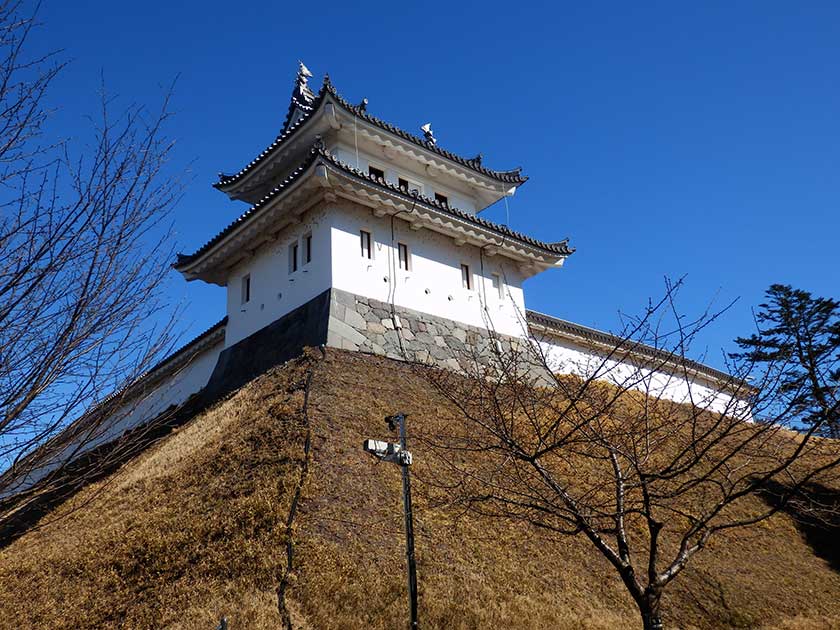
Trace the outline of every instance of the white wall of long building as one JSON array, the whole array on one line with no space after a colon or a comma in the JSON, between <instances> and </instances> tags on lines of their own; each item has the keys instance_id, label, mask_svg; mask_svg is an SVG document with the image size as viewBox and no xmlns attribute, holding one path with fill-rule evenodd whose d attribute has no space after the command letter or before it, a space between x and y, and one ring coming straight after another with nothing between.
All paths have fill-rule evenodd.
<instances>
[{"instance_id":1,"label":"white wall of long building","mask_svg":"<svg viewBox=\"0 0 840 630\"><path fill-rule=\"evenodd\" d=\"M6 490L5 494L13 494L29 487L57 468L93 449L109 442L125 433L154 419L171 407L181 405L206 385L212 373L224 344L221 337L217 343L198 352L172 373L156 383L126 399L123 403L115 408L104 420L77 436L46 464L31 471L13 487Z\"/></svg>"},{"instance_id":2,"label":"white wall of long building","mask_svg":"<svg viewBox=\"0 0 840 630\"><path fill-rule=\"evenodd\" d=\"M677 366L671 369L654 359L632 359L618 355L613 358L607 358L605 353L583 339L579 341L564 337L538 333L539 345L548 366L554 373L575 375L585 378L593 377L622 387L644 392L650 396L685 404L691 404L708 411L742 417L746 420L752 419L748 403L734 399L725 383L717 382L712 378L691 371L687 374Z\"/></svg>"}]
</instances>

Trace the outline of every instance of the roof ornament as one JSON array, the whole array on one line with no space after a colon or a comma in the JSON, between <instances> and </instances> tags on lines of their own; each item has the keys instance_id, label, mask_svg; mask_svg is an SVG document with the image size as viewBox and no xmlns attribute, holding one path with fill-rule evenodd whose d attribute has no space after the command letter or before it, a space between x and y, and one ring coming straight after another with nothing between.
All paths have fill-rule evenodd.
<instances>
[{"instance_id":1,"label":"roof ornament","mask_svg":"<svg viewBox=\"0 0 840 630\"><path fill-rule=\"evenodd\" d=\"M361 112L366 112L367 107L368 103L369 102L367 98L363 98L361 102L355 107Z\"/></svg>"},{"instance_id":2,"label":"roof ornament","mask_svg":"<svg viewBox=\"0 0 840 630\"><path fill-rule=\"evenodd\" d=\"M420 127L421 131L423 131L425 139L427 143L432 145L436 145L436 137L435 139L431 126L431 122L425 124Z\"/></svg>"},{"instance_id":3,"label":"roof ornament","mask_svg":"<svg viewBox=\"0 0 840 630\"><path fill-rule=\"evenodd\" d=\"M321 135L316 135L315 140L312 148L316 151L324 151L326 146L324 141Z\"/></svg>"},{"instance_id":4,"label":"roof ornament","mask_svg":"<svg viewBox=\"0 0 840 630\"><path fill-rule=\"evenodd\" d=\"M308 79L312 77L313 75L303 62L299 60L299 67L297 77L298 83L305 87L307 85Z\"/></svg>"},{"instance_id":5,"label":"roof ornament","mask_svg":"<svg viewBox=\"0 0 840 630\"><path fill-rule=\"evenodd\" d=\"M299 105L310 106L315 97L308 85L308 81L313 75L303 62L299 60L299 67L296 78L295 89L293 95L293 102Z\"/></svg>"},{"instance_id":6,"label":"roof ornament","mask_svg":"<svg viewBox=\"0 0 840 630\"><path fill-rule=\"evenodd\" d=\"M471 162L479 166L482 164L483 155L480 153L476 155L476 156L469 160Z\"/></svg>"}]
</instances>

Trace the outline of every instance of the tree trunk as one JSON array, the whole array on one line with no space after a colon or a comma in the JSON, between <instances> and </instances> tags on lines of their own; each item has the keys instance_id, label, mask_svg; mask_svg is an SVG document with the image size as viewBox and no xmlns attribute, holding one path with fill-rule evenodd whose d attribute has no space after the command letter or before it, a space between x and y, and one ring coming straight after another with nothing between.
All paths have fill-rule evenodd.
<instances>
[{"instance_id":1,"label":"tree trunk","mask_svg":"<svg viewBox=\"0 0 840 630\"><path fill-rule=\"evenodd\" d=\"M645 594L643 599L638 604L642 617L644 630L663 630L664 626L661 617L661 593L653 593L648 590Z\"/></svg>"}]
</instances>

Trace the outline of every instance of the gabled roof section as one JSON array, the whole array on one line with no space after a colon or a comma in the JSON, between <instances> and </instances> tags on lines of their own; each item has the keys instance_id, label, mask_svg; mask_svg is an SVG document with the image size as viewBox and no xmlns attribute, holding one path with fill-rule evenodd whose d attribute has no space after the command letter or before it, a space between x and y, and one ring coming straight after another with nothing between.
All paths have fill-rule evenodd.
<instances>
[{"instance_id":1,"label":"gabled roof section","mask_svg":"<svg viewBox=\"0 0 840 630\"><path fill-rule=\"evenodd\" d=\"M486 168L482 164L481 154L471 158L465 158L439 147L435 142L426 140L388 123L368 113L366 103L352 105L338 93L327 74L317 96L301 105L296 104L297 87L282 131L273 142L237 173L233 174L219 173L219 181L212 185L219 190L227 190L236 184L254 170L301 130L326 101L333 101L343 110L401 139L423 148L454 163L497 181L519 186L529 179L521 174L521 167L506 171L499 171ZM301 113L295 117L295 111Z\"/></svg>"},{"instance_id":2,"label":"gabled roof section","mask_svg":"<svg viewBox=\"0 0 840 630\"><path fill-rule=\"evenodd\" d=\"M247 225L278 197L282 195L296 184L317 162L325 165L334 171L361 182L366 186L376 188L401 199L405 202L421 206L441 216L447 216L455 219L462 224L479 228L483 231L494 233L501 237L502 244L514 242L524 246L530 251L534 251L555 259L564 258L574 253L575 249L570 247L567 240L550 243L543 242L482 218L472 213L450 207L446 204L421 195L416 196L390 183L360 171L340 161L325 150L323 143L319 141L310 150L308 157L278 185L215 236L190 255L178 254L177 260L173 267L182 271L209 252L229 236Z\"/></svg>"}]
</instances>

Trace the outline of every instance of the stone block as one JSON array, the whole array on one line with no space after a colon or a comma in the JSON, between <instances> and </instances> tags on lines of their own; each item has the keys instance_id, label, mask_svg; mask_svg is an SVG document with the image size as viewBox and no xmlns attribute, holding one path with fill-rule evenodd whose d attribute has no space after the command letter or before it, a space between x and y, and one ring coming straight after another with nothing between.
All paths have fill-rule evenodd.
<instances>
[{"instance_id":1,"label":"stone block","mask_svg":"<svg viewBox=\"0 0 840 630\"><path fill-rule=\"evenodd\" d=\"M356 296L341 290L333 289L332 294L333 300L345 306L348 306L352 308L356 306Z\"/></svg>"},{"instance_id":2,"label":"stone block","mask_svg":"<svg viewBox=\"0 0 840 630\"><path fill-rule=\"evenodd\" d=\"M381 318L380 322L383 327L387 329L392 330L394 329L394 324L391 318L387 317L388 318Z\"/></svg>"},{"instance_id":3,"label":"stone block","mask_svg":"<svg viewBox=\"0 0 840 630\"><path fill-rule=\"evenodd\" d=\"M355 328L358 330L367 330L367 323L365 319L357 312L348 308L345 313L344 322Z\"/></svg>"},{"instance_id":4,"label":"stone block","mask_svg":"<svg viewBox=\"0 0 840 630\"><path fill-rule=\"evenodd\" d=\"M456 371L460 371L461 367L457 359L453 358L449 358L444 361L443 365L447 368Z\"/></svg>"},{"instance_id":5,"label":"stone block","mask_svg":"<svg viewBox=\"0 0 840 630\"><path fill-rule=\"evenodd\" d=\"M334 317L330 317L328 327L328 335L335 333L355 344L360 345L364 343L366 337L348 324Z\"/></svg>"},{"instance_id":6,"label":"stone block","mask_svg":"<svg viewBox=\"0 0 840 630\"><path fill-rule=\"evenodd\" d=\"M339 319L344 319L345 311L345 306L336 301L331 301L330 306L330 315Z\"/></svg>"},{"instance_id":7,"label":"stone block","mask_svg":"<svg viewBox=\"0 0 840 630\"><path fill-rule=\"evenodd\" d=\"M368 332L375 334L383 334L386 332L386 328L378 322L367 322L367 328Z\"/></svg>"},{"instance_id":8,"label":"stone block","mask_svg":"<svg viewBox=\"0 0 840 630\"><path fill-rule=\"evenodd\" d=\"M343 338L336 332L332 330L328 330L327 340L326 345L329 347L341 348Z\"/></svg>"}]
</instances>

